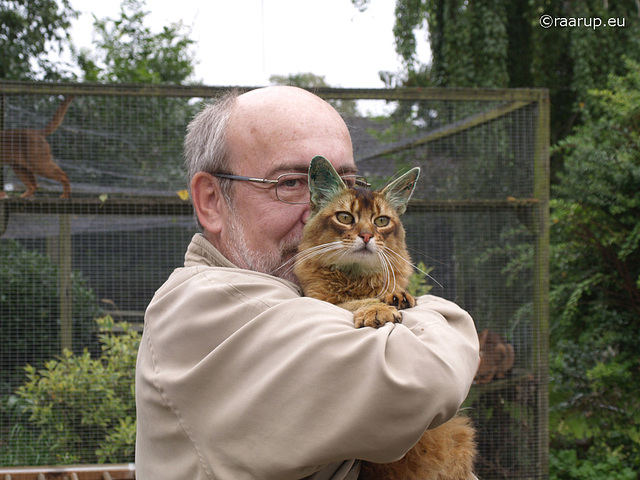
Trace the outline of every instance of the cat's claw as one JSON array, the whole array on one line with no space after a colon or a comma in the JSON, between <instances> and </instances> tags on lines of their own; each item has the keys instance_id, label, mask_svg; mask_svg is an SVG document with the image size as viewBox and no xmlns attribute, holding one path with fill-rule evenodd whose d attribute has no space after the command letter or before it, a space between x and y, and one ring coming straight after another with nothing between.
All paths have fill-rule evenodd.
<instances>
[{"instance_id":1,"label":"cat's claw","mask_svg":"<svg viewBox=\"0 0 640 480\"><path fill-rule=\"evenodd\" d=\"M354 313L354 322L356 328L366 327L379 328L383 326L388 322L395 323L400 323L402 319L401 313L393 306L383 303L362 307Z\"/></svg>"},{"instance_id":2,"label":"cat's claw","mask_svg":"<svg viewBox=\"0 0 640 480\"><path fill-rule=\"evenodd\" d=\"M396 292L386 295L383 299L384 302L395 307L399 310L414 307L416 304L414 297L405 291L399 291L401 292Z\"/></svg>"}]
</instances>

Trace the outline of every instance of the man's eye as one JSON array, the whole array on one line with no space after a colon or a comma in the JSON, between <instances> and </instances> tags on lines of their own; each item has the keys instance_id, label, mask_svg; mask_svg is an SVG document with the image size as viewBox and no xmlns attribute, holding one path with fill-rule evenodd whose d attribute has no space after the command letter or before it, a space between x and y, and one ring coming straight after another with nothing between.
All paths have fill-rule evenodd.
<instances>
[{"instance_id":1,"label":"man's eye","mask_svg":"<svg viewBox=\"0 0 640 480\"><path fill-rule=\"evenodd\" d=\"M290 178L282 178L280 181L279 186L286 188L293 189L302 188L306 188L306 182L304 178L298 177L292 177Z\"/></svg>"}]
</instances>

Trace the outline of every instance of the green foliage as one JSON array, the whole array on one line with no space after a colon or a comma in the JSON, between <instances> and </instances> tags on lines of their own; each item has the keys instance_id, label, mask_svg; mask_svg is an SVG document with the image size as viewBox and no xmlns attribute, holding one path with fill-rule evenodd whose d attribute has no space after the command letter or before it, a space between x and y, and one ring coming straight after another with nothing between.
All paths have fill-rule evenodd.
<instances>
[{"instance_id":1,"label":"green foliage","mask_svg":"<svg viewBox=\"0 0 640 480\"><path fill-rule=\"evenodd\" d=\"M409 285L407 289L412 296L417 297L428 294L431 290L434 287L428 283L431 277L429 272L433 271L433 267L429 268L423 262L419 262L416 266L415 270L409 278Z\"/></svg>"},{"instance_id":2,"label":"green foliage","mask_svg":"<svg viewBox=\"0 0 640 480\"><path fill-rule=\"evenodd\" d=\"M0 248L0 370L4 382L9 382L17 367L22 366L27 363L38 364L58 353L59 316L58 268L45 256L35 251L28 250L16 241L1 241ZM98 304L93 293L88 287L85 280L77 273L72 273L72 284L74 341L84 344L88 344L92 329L92 320L97 313Z\"/></svg>"},{"instance_id":3,"label":"green foliage","mask_svg":"<svg viewBox=\"0 0 640 480\"><path fill-rule=\"evenodd\" d=\"M592 91L588 110L599 114L558 145L565 155L564 170L555 189L556 198L552 204L552 284L551 299L554 318L551 341L554 357L551 365L552 445L560 449L586 443L589 459L608 463L612 451L625 466L640 468L640 365L637 360L638 339L640 335L640 188L640 152L638 145L640 132L640 64L628 60L628 74L611 78L609 90ZM592 478L588 477L558 477L563 478Z\"/></svg>"},{"instance_id":4,"label":"green foliage","mask_svg":"<svg viewBox=\"0 0 640 480\"><path fill-rule=\"evenodd\" d=\"M89 96L75 101L73 114L79 118L67 117L81 124L91 125L104 134L84 136L79 143L77 135L69 137L66 154L71 158L98 159L102 162L118 164L120 171L130 173L119 178L119 186L139 189L149 186L158 187L159 182L167 182L161 188L184 183L181 152L185 126L200 107L188 98L146 96L117 99L113 97ZM95 37L93 50L85 49L75 54L85 81L111 83L178 84L190 83L194 72L195 55L192 49L194 43L181 23L170 24L157 33L144 25L149 12L144 10L144 0L123 0L119 18L94 19ZM113 174L100 166L87 169L83 180L100 183L113 181ZM122 121L122 110L136 113L137 118L145 120L135 125L135 142L131 138L132 124ZM174 139L158 142L157 138Z\"/></svg>"},{"instance_id":5,"label":"green foliage","mask_svg":"<svg viewBox=\"0 0 640 480\"><path fill-rule=\"evenodd\" d=\"M188 36L189 32L181 22L169 24L156 34L143 24L149 12L143 10L145 0L123 0L119 18L95 19L94 26L98 39L94 41L95 50L83 49L79 51L73 46L69 33L72 21L78 17L78 12L72 9L68 0L0 0L0 79L35 79L58 80L73 74L64 72L60 65L48 58L53 50L60 52L65 48L70 49L83 74L83 80L90 81L128 83L160 83L181 84L189 80L194 72L195 54L191 49L194 43Z\"/></svg>"},{"instance_id":6,"label":"green foliage","mask_svg":"<svg viewBox=\"0 0 640 480\"><path fill-rule=\"evenodd\" d=\"M77 18L78 13L71 8L68 0L0 0L0 79L13 79L17 80L34 79L42 79L55 80L59 79L55 66L46 56L54 49L60 51L70 42L68 33L72 19ZM34 72L34 64L38 66Z\"/></svg>"},{"instance_id":7,"label":"green foliage","mask_svg":"<svg viewBox=\"0 0 640 480\"><path fill-rule=\"evenodd\" d=\"M397 53L403 58L405 71L400 74L380 72L386 86L500 87L539 87L549 89L551 100L551 135L553 143L566 136L586 112L580 107L586 101L589 91L605 84L610 74L622 74L624 70L623 54L640 60L640 25L637 2L629 0L618 2L595 2L584 0L569 2L557 0L538 2L527 0L488 0L472 2L465 0L396 0L396 19L393 30ZM561 27L542 28L539 21L542 15L560 18L614 20L624 26L596 28L582 27L565 28ZM432 55L430 65L418 57L416 35L428 35ZM365 9L371 0L351 0L360 11Z\"/></svg>"},{"instance_id":8,"label":"green foliage","mask_svg":"<svg viewBox=\"0 0 640 480\"><path fill-rule=\"evenodd\" d=\"M522 15L524 5L520 5L519 11L510 18L513 3L500 0L492 0L471 4L462 0L433 0L429 1L409 0L397 0L395 10L396 20L393 31L396 42L396 50L403 60L407 69L406 78L412 85L419 79L426 80L437 86L465 86L502 87L509 86L509 61L510 21L516 22L516 15ZM416 46L416 33L420 32L426 35L427 30L433 59L429 74L426 74L425 64L417 57Z\"/></svg>"},{"instance_id":9,"label":"green foliage","mask_svg":"<svg viewBox=\"0 0 640 480\"><path fill-rule=\"evenodd\" d=\"M78 355L66 350L60 358L48 361L41 370L31 366L24 367L28 381L16 391L17 403L24 413L28 414L30 424L39 426L39 439L55 439L55 444L50 446L50 452L59 462L92 463L133 461L135 441L135 402L134 389L136 356L141 336L124 323L115 325L112 317L108 316L97 320L100 331L99 339L102 345L102 353L99 358L93 358L87 350ZM120 329L122 333L114 333L114 328Z\"/></svg>"},{"instance_id":10,"label":"green foliage","mask_svg":"<svg viewBox=\"0 0 640 480\"><path fill-rule=\"evenodd\" d=\"M285 85L296 86L302 88L308 88L327 87L328 85L324 76L320 76L310 72L306 73L301 73L285 75L270 75L269 80L272 84L279 85Z\"/></svg>"},{"instance_id":11,"label":"green foliage","mask_svg":"<svg viewBox=\"0 0 640 480\"><path fill-rule=\"evenodd\" d=\"M154 33L143 24L149 12L143 10L145 0L124 0L121 6L120 17L116 19L95 19L94 26L99 39L95 41L96 53L85 49L77 53L77 59L84 74L84 80L91 81L126 83L158 83L181 84L188 80L194 72L194 53L190 50L194 42L188 38L188 33L182 23L174 23L164 27L160 33Z\"/></svg>"},{"instance_id":12,"label":"green foliage","mask_svg":"<svg viewBox=\"0 0 640 480\"><path fill-rule=\"evenodd\" d=\"M552 451L550 458L550 478L554 480L637 480L637 475L633 469L624 466L619 457L613 452L608 456L604 462L597 462L590 459L579 459L576 450L561 450L559 451Z\"/></svg>"}]
</instances>

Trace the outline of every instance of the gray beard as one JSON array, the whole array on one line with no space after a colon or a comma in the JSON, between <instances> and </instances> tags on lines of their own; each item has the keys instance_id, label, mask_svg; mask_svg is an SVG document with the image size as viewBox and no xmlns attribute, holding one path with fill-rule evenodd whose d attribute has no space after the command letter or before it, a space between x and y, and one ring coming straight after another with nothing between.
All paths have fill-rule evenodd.
<instances>
[{"instance_id":1,"label":"gray beard","mask_svg":"<svg viewBox=\"0 0 640 480\"><path fill-rule=\"evenodd\" d=\"M299 242L283 241L279 246L278 250L269 252L265 254L253 251L248 246L244 229L239 222L232 221L231 217L227 223L229 233L230 245L227 246L227 255L229 260L237 266L243 268L272 275L292 282L298 284L297 279L293 273L293 264L283 265L291 260L297 251L297 246ZM239 218L232 203L230 204L232 217Z\"/></svg>"}]
</instances>

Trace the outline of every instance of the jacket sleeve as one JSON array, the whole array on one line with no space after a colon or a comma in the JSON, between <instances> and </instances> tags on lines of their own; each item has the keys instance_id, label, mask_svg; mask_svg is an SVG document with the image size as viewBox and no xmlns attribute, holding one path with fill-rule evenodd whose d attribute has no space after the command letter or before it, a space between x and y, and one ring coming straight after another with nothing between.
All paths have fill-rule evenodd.
<instances>
[{"instance_id":1,"label":"jacket sleeve","mask_svg":"<svg viewBox=\"0 0 640 480\"><path fill-rule=\"evenodd\" d=\"M451 302L431 296L420 297L417 307L403 311L403 324L389 324L379 329L354 329L352 313L325 302L299 296L275 281L252 278L219 279L216 275L204 274L198 282L188 281L158 293L148 310L140 365L144 388L152 386L160 392L164 407L171 412L180 426L167 431L185 436L212 478L303 478L325 465L354 457L383 463L400 458L419 438L426 428L437 426L455 414L467 394L478 364L477 332L469 315Z\"/></svg>"}]
</instances>

